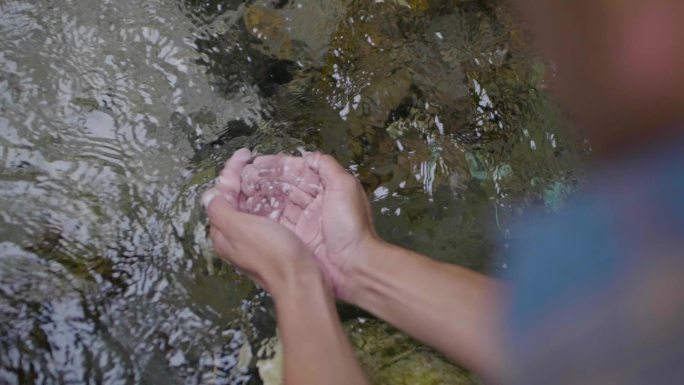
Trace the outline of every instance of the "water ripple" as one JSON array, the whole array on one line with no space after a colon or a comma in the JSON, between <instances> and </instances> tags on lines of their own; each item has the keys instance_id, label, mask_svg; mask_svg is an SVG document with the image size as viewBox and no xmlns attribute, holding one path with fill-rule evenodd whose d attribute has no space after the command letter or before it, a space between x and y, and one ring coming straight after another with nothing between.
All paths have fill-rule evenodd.
<instances>
[{"instance_id":1,"label":"water ripple","mask_svg":"<svg viewBox=\"0 0 684 385\"><path fill-rule=\"evenodd\" d=\"M334 153L374 195L373 204L380 233L388 239L441 258L476 267L484 264L481 256L491 250L491 240L484 235L483 212L498 219L526 208L512 199L537 196L550 182L570 184L576 153L566 149L568 140L555 132L559 125L553 107L535 86L535 68L543 65L527 58L501 12L481 9L483 1L377 2L318 1L112 0L0 0L0 320L0 384L38 383L156 384L160 381L188 384L244 384L253 381L251 363L240 361L240 349L273 332L271 324L256 318L264 294L214 255L207 239L206 218L197 200L227 156L243 145L266 151L292 150L304 146ZM421 3L436 9L416 9Z\"/></svg>"}]
</instances>

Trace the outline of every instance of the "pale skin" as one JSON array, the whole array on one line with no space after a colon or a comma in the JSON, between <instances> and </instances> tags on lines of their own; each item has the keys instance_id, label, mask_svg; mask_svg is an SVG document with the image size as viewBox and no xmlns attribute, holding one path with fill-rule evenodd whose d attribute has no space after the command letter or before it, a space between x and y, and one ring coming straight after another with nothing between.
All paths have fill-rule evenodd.
<instances>
[{"instance_id":1,"label":"pale skin","mask_svg":"<svg viewBox=\"0 0 684 385\"><path fill-rule=\"evenodd\" d=\"M214 246L219 255L247 274L271 294L275 303L284 353L284 384L368 384L367 379L342 328L334 304L335 297L360 307L389 322L413 337L491 379L497 379L502 363L498 308L501 284L478 273L453 265L441 263L405 249L388 244L379 238L373 228L368 200L356 179L330 156L310 152L302 157L274 156L252 158L249 150L239 150L227 163L215 188L205 195ZM274 207L265 208L248 199L253 196L273 198ZM290 204L298 209L286 219L284 210ZM273 193L264 192L282 184L288 186Z\"/></svg>"}]
</instances>

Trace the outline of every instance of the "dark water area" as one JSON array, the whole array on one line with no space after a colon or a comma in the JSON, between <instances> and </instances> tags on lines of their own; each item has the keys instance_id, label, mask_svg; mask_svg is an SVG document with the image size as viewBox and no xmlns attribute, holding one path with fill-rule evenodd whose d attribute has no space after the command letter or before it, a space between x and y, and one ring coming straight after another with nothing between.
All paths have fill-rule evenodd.
<instances>
[{"instance_id":1,"label":"dark water area","mask_svg":"<svg viewBox=\"0 0 684 385\"><path fill-rule=\"evenodd\" d=\"M568 135L561 114L544 90L552 69L531 55L513 18L495 1L462 0L291 1L105 0L0 0L0 384L260 384L251 358L262 339L273 335L273 317L265 294L211 253L199 198L231 152L245 146L267 153L304 148L332 153L360 179L371 198L379 232L384 238L443 260L479 269L505 270L509 261L491 262L496 240L509 237L506 223L537 206L555 211L582 180L578 170L585 151L583 142Z\"/></svg>"}]
</instances>

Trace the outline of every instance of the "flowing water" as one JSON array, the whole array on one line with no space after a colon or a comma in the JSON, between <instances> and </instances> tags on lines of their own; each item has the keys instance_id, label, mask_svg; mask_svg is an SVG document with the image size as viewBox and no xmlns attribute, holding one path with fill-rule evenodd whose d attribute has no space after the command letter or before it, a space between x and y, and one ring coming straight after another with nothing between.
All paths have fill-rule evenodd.
<instances>
[{"instance_id":1,"label":"flowing water","mask_svg":"<svg viewBox=\"0 0 684 385\"><path fill-rule=\"evenodd\" d=\"M212 255L206 236L206 223L198 199L232 151L245 145L263 152L293 151L300 147L333 153L361 180L373 202L378 230L385 238L438 258L480 269L504 270L511 261L490 259L495 239L509 239L506 223L537 205L554 211L576 186L584 145L564 133L561 115L543 91L553 70L530 55L511 17L494 1L387 0L374 2L346 0L257 1L175 0L0 0L0 384L55 384L258 383L249 349L273 332L273 315L265 294Z\"/></svg>"}]
</instances>

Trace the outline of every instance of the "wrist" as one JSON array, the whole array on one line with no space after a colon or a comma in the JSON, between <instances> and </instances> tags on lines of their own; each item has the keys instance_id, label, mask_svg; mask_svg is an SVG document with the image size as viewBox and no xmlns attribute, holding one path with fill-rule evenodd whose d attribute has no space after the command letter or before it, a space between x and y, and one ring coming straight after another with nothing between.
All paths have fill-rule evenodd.
<instances>
[{"instance_id":1,"label":"wrist","mask_svg":"<svg viewBox=\"0 0 684 385\"><path fill-rule=\"evenodd\" d=\"M294 301L300 301L312 297L330 296L332 301L334 301L330 292L329 286L322 272L313 259L313 257L307 257L312 259L311 260L293 268L292 271L285 275L280 281L277 287L274 287L270 293L274 301L276 308L284 306L288 306Z\"/></svg>"},{"instance_id":2,"label":"wrist","mask_svg":"<svg viewBox=\"0 0 684 385\"><path fill-rule=\"evenodd\" d=\"M370 282L376 281L376 275L382 273L381 264L386 258L393 246L376 235L368 235L360 245L355 256L353 257L345 270L345 279L344 289L340 299L354 305L360 306L364 299L368 294L371 288Z\"/></svg>"}]
</instances>

